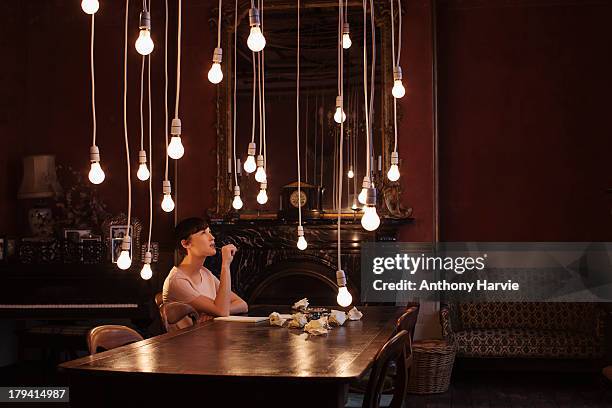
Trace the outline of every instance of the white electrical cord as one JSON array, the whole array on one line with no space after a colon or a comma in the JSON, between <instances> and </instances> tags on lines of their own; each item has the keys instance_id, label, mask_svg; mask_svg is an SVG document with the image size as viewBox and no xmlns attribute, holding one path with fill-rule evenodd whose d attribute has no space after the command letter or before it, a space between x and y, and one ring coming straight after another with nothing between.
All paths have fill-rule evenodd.
<instances>
[{"instance_id":1,"label":"white electrical cord","mask_svg":"<svg viewBox=\"0 0 612 408\"><path fill-rule=\"evenodd\" d=\"M256 112L256 96L257 70L257 66L255 56L255 52L252 51L252 56L253 78L253 82L252 105L252 134L251 143L254 143L255 137Z\"/></svg>"},{"instance_id":2,"label":"white electrical cord","mask_svg":"<svg viewBox=\"0 0 612 408\"><path fill-rule=\"evenodd\" d=\"M342 187L344 175L343 164L343 145L344 121L341 121L340 126L339 151L338 176L338 187L337 210L337 267L339 271L342 270L341 263L341 227ZM339 86L340 106L341 112L344 112L343 101L343 55L342 38L343 6L343 0L339 0L338 44L337 45L339 53L339 79L338 77Z\"/></svg>"},{"instance_id":3,"label":"white electrical cord","mask_svg":"<svg viewBox=\"0 0 612 408\"><path fill-rule=\"evenodd\" d=\"M94 44L95 22L95 12L91 16L91 32L90 55L91 75L92 97L92 115L93 125L92 146L96 146L96 141L97 125L96 116L95 93L95 82L94 59Z\"/></svg>"},{"instance_id":4,"label":"white electrical cord","mask_svg":"<svg viewBox=\"0 0 612 408\"><path fill-rule=\"evenodd\" d=\"M300 123L299 118L299 107L300 85L300 0L297 0L297 63L296 86L296 139L297 161L298 189L298 226L302 227L301 199L301 178L300 155L300 134L299 127Z\"/></svg>"},{"instance_id":5,"label":"white electrical cord","mask_svg":"<svg viewBox=\"0 0 612 408\"><path fill-rule=\"evenodd\" d=\"M152 122L151 79L151 57L152 53L150 53L147 58L148 58L148 121L149 129L148 127L149 135L149 181L149 226L147 248L147 252L151 252L151 242L153 219L153 195L152 190L153 168L152 132ZM150 3L147 8L147 11L150 11Z\"/></svg>"},{"instance_id":6,"label":"white electrical cord","mask_svg":"<svg viewBox=\"0 0 612 408\"><path fill-rule=\"evenodd\" d=\"M370 22L371 30L372 52L371 66L370 89L369 113L370 136L370 160L373 160L374 153L373 142L373 117L374 111L373 107L375 90L375 74L376 52L376 43L375 20L373 1L374 0L370 0ZM373 173L372 165L371 164L370 169ZM370 174L372 181L373 178Z\"/></svg>"},{"instance_id":7,"label":"white electrical cord","mask_svg":"<svg viewBox=\"0 0 612 408\"><path fill-rule=\"evenodd\" d=\"M362 0L363 10L363 23L364 27L363 36L363 66L364 94L364 108L365 116L366 138L366 176L370 178L371 173L370 162L370 134L368 96L367 71L367 7L366 0Z\"/></svg>"},{"instance_id":8,"label":"white electrical cord","mask_svg":"<svg viewBox=\"0 0 612 408\"><path fill-rule=\"evenodd\" d=\"M131 171L129 149L129 144L127 122L127 60L128 38L128 24L129 4L129 0L126 0L125 13L125 24L124 47L124 84L123 107L124 134L125 142L126 161L127 169L128 204L127 217L127 226L124 241L129 240L130 236L131 214Z\"/></svg>"},{"instance_id":9,"label":"white electrical cord","mask_svg":"<svg viewBox=\"0 0 612 408\"><path fill-rule=\"evenodd\" d=\"M165 171L164 180L168 182L168 156L168 146L169 142L168 138L169 118L168 111L169 113L168 104L168 38L168 0L165 0L165 36L164 67L164 76L165 80L164 85L164 92L165 126L164 131L166 148L165 161Z\"/></svg>"},{"instance_id":10,"label":"white electrical cord","mask_svg":"<svg viewBox=\"0 0 612 408\"><path fill-rule=\"evenodd\" d=\"M232 125L233 133L233 149L234 171L234 176L235 186L238 186L238 180L237 175L238 167L237 169L236 146L236 108L237 104L236 97L236 85L237 81L236 77L237 69L237 63L236 59L237 53L237 27L238 0L235 0L234 21L234 48L233 69L234 73L233 78L233 127Z\"/></svg>"},{"instance_id":11,"label":"white electrical cord","mask_svg":"<svg viewBox=\"0 0 612 408\"><path fill-rule=\"evenodd\" d=\"M179 104L180 96L181 74L181 50L182 12L182 0L178 0L178 9L177 48L177 71L176 90L175 113L175 119L179 119Z\"/></svg>"},{"instance_id":12,"label":"white electrical cord","mask_svg":"<svg viewBox=\"0 0 612 408\"><path fill-rule=\"evenodd\" d=\"M222 0L219 0L219 4L218 6L219 10L218 15L218 35L217 48L221 48L221 32L222 4Z\"/></svg>"},{"instance_id":13,"label":"white electrical cord","mask_svg":"<svg viewBox=\"0 0 612 408\"><path fill-rule=\"evenodd\" d=\"M267 154L266 131L266 114L265 83L265 48L260 52L261 56L261 68L262 72L261 81L261 89L263 104L262 102L263 110L263 120L261 124L263 128L263 147L264 165L264 169L267 173ZM263 34L264 28L264 0L261 0L260 19L260 28Z\"/></svg>"},{"instance_id":14,"label":"white electrical cord","mask_svg":"<svg viewBox=\"0 0 612 408\"><path fill-rule=\"evenodd\" d=\"M143 55L142 58L140 78L140 103L139 107L140 119L140 151L144 150L144 130L143 107L143 103L144 81L144 75L146 59L146 56Z\"/></svg>"},{"instance_id":15,"label":"white electrical cord","mask_svg":"<svg viewBox=\"0 0 612 408\"><path fill-rule=\"evenodd\" d=\"M398 47L398 57L396 61L395 41L394 16L394 8L393 6L394 0L390 0L391 31L392 31L391 39L392 45L392 57L393 71L395 71L396 67L399 66L399 54L400 50ZM393 97L393 107L394 129L394 147L393 151L396 152L397 150L397 143L398 139L397 134L397 101L395 97ZM400 31L401 29L401 0L398 0L399 8L399 16ZM397 43L401 44L401 33Z\"/></svg>"}]
</instances>

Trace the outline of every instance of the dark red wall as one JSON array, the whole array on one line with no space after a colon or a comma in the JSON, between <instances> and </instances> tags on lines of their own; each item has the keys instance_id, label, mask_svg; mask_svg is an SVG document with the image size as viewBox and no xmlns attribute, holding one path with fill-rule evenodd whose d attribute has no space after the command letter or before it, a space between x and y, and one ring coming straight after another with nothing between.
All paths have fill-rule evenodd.
<instances>
[{"instance_id":1,"label":"dark red wall","mask_svg":"<svg viewBox=\"0 0 612 408\"><path fill-rule=\"evenodd\" d=\"M438 17L440 128L440 209L442 241L577 241L610 240L612 228L610 213L611 197L604 192L612 185L610 162L612 124L609 119L609 96L612 89L612 59L608 51L612 46L608 17L612 14L612 2L608 1L441 1Z\"/></svg>"}]
</instances>

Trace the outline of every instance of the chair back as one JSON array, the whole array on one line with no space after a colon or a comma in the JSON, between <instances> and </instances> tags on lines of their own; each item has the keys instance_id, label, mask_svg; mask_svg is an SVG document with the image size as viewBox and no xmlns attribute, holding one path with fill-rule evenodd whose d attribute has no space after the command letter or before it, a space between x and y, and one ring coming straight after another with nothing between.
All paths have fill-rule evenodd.
<instances>
[{"instance_id":1,"label":"chair back","mask_svg":"<svg viewBox=\"0 0 612 408\"><path fill-rule=\"evenodd\" d=\"M154 301L155 299L155 303L159 309L161 306L163 302L163 296L162 292L158 292L155 296Z\"/></svg>"},{"instance_id":2,"label":"chair back","mask_svg":"<svg viewBox=\"0 0 612 408\"><path fill-rule=\"evenodd\" d=\"M383 389L386 376L394 361L397 367L395 377L395 381L393 389L393 398L389 406L392 408L398 408L402 406L407 386L407 373L405 361L405 351L406 345L409 340L409 334L406 330L401 330L385 343L376 355L374 363L372 367L368 384L364 397L362 408L380 408L380 399Z\"/></svg>"},{"instance_id":3,"label":"chair back","mask_svg":"<svg viewBox=\"0 0 612 408\"><path fill-rule=\"evenodd\" d=\"M419 312L419 304L413 304L408 306L406 310L398 319L396 325L396 333L402 330L406 330L410 335L411 340L415 339L414 338L414 334Z\"/></svg>"},{"instance_id":4,"label":"chair back","mask_svg":"<svg viewBox=\"0 0 612 408\"><path fill-rule=\"evenodd\" d=\"M97 353L98 348L102 348L108 350L131 343L143 340L143 337L136 331L128 327L120 325L104 325L102 326L98 326L90 330L87 335L87 340L89 351L92 355Z\"/></svg>"},{"instance_id":5,"label":"chair back","mask_svg":"<svg viewBox=\"0 0 612 408\"><path fill-rule=\"evenodd\" d=\"M162 323L166 332L171 332L195 325L198 321L199 315L197 311L193 307L188 304L179 302L166 302L161 305L160 312Z\"/></svg>"}]
</instances>

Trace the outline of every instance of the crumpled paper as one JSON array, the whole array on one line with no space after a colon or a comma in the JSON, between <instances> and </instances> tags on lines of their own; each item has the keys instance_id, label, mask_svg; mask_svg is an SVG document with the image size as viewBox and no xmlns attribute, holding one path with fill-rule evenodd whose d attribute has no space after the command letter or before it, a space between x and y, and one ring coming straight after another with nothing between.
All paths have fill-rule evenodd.
<instances>
[{"instance_id":1,"label":"crumpled paper","mask_svg":"<svg viewBox=\"0 0 612 408\"><path fill-rule=\"evenodd\" d=\"M358 311L356 307L353 307L350 311L349 309L348 316L349 320L359 320L362 318L363 314L362 312Z\"/></svg>"},{"instance_id":2,"label":"crumpled paper","mask_svg":"<svg viewBox=\"0 0 612 408\"><path fill-rule=\"evenodd\" d=\"M304 310L308 307L309 303L308 299L306 298L304 298L298 301L293 305L293 309L300 310Z\"/></svg>"},{"instance_id":3,"label":"crumpled paper","mask_svg":"<svg viewBox=\"0 0 612 408\"><path fill-rule=\"evenodd\" d=\"M292 319L289 321L288 326L290 328L302 328L308 323L307 319L305 315L301 313L297 313L292 315Z\"/></svg>"},{"instance_id":4,"label":"crumpled paper","mask_svg":"<svg viewBox=\"0 0 612 408\"><path fill-rule=\"evenodd\" d=\"M330 317L329 315L328 321L330 325L333 325L342 326L347 319L347 316L345 312L337 310L331 310Z\"/></svg>"},{"instance_id":5,"label":"crumpled paper","mask_svg":"<svg viewBox=\"0 0 612 408\"><path fill-rule=\"evenodd\" d=\"M270 325L282 327L286 321L286 319L281 318L280 314L278 312L274 312L269 315L269 319Z\"/></svg>"},{"instance_id":6,"label":"crumpled paper","mask_svg":"<svg viewBox=\"0 0 612 408\"><path fill-rule=\"evenodd\" d=\"M323 317L316 320L312 320L305 325L304 331L311 335L320 335L327 334L328 330L327 325L328 327L327 317Z\"/></svg>"}]
</instances>

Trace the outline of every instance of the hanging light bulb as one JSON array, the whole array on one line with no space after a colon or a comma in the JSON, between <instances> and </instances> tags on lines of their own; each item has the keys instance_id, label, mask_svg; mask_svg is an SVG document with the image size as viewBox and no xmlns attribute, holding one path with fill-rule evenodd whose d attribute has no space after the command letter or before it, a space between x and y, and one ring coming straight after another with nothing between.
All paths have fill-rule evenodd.
<instances>
[{"instance_id":1,"label":"hanging light bulb","mask_svg":"<svg viewBox=\"0 0 612 408\"><path fill-rule=\"evenodd\" d=\"M349 23L347 22L343 24L342 47L345 49L349 49L351 47L352 43L351 39L350 38L350 30Z\"/></svg>"},{"instance_id":2,"label":"hanging light bulb","mask_svg":"<svg viewBox=\"0 0 612 408\"><path fill-rule=\"evenodd\" d=\"M342 103L342 98L341 96L337 96L336 101L336 110L334 114L334 121L339 124L345 121L346 119L346 115L342 109L341 107Z\"/></svg>"},{"instance_id":3,"label":"hanging light bulb","mask_svg":"<svg viewBox=\"0 0 612 408\"><path fill-rule=\"evenodd\" d=\"M255 52L261 51L265 48L266 44L266 40L262 32L260 27L260 23L259 10L256 8L251 8L249 11L250 33L247 40L247 44L249 49Z\"/></svg>"},{"instance_id":4,"label":"hanging light bulb","mask_svg":"<svg viewBox=\"0 0 612 408\"><path fill-rule=\"evenodd\" d=\"M162 185L163 187L163 199L161 204L161 208L166 212L170 212L174 210L175 206L174 202L171 196L171 185L169 180L164 180Z\"/></svg>"},{"instance_id":5,"label":"hanging light bulb","mask_svg":"<svg viewBox=\"0 0 612 408\"><path fill-rule=\"evenodd\" d=\"M100 156L98 147L94 145L90 147L90 157L91 167L89 172L88 177L91 183L96 184L101 184L105 178L105 174L100 165Z\"/></svg>"},{"instance_id":6,"label":"hanging light bulb","mask_svg":"<svg viewBox=\"0 0 612 408\"><path fill-rule=\"evenodd\" d=\"M267 187L267 183L265 182L260 184L260 191L257 196L257 202L262 205L267 203L268 199L268 196L266 191Z\"/></svg>"},{"instance_id":7,"label":"hanging light bulb","mask_svg":"<svg viewBox=\"0 0 612 408\"><path fill-rule=\"evenodd\" d=\"M399 65L395 67L393 71L394 83L392 90L392 94L396 99L401 98L405 95L405 89L402 82L402 71Z\"/></svg>"},{"instance_id":8,"label":"hanging light bulb","mask_svg":"<svg viewBox=\"0 0 612 408\"><path fill-rule=\"evenodd\" d=\"M250 174L256 170L256 164L254 154L255 156L256 148L256 144L252 142L253 143L249 143L248 148L248 155L247 159L244 164L244 171Z\"/></svg>"},{"instance_id":9,"label":"hanging light bulb","mask_svg":"<svg viewBox=\"0 0 612 408\"><path fill-rule=\"evenodd\" d=\"M148 180L150 176L150 173L147 167L147 162L146 151L140 149L139 154L139 167L137 172L137 176L139 180L144 181Z\"/></svg>"},{"instance_id":10,"label":"hanging light bulb","mask_svg":"<svg viewBox=\"0 0 612 408\"><path fill-rule=\"evenodd\" d=\"M370 188L370 180L368 176L364 176L362 184L362 189L358 196L358 202L362 204L366 204L367 192L368 188Z\"/></svg>"},{"instance_id":11,"label":"hanging light bulb","mask_svg":"<svg viewBox=\"0 0 612 408\"><path fill-rule=\"evenodd\" d=\"M140 275L143 280L149 280L152 276L152 270L150 265L152 258L151 252L147 251L144 256L144 264L141 270Z\"/></svg>"},{"instance_id":12,"label":"hanging light bulb","mask_svg":"<svg viewBox=\"0 0 612 408\"><path fill-rule=\"evenodd\" d=\"M213 63L208 73L208 78L211 83L216 84L220 83L223 79L223 75L220 64L222 61L222 48L215 48L213 55Z\"/></svg>"},{"instance_id":13,"label":"hanging light bulb","mask_svg":"<svg viewBox=\"0 0 612 408\"><path fill-rule=\"evenodd\" d=\"M347 283L345 274L343 270L339 270L336 272L336 276L338 287L337 303L343 307L348 307L352 302L352 297L346 286L346 282Z\"/></svg>"},{"instance_id":14,"label":"hanging light bulb","mask_svg":"<svg viewBox=\"0 0 612 408\"><path fill-rule=\"evenodd\" d=\"M351 208L353 211L357 211L359 208L356 201L354 200L352 205Z\"/></svg>"},{"instance_id":15,"label":"hanging light bulb","mask_svg":"<svg viewBox=\"0 0 612 408\"><path fill-rule=\"evenodd\" d=\"M267 182L266 171L265 173L264 164L264 160L263 155L258 155L257 158L257 170L255 174L255 180L260 183L264 183Z\"/></svg>"},{"instance_id":16,"label":"hanging light bulb","mask_svg":"<svg viewBox=\"0 0 612 408\"><path fill-rule=\"evenodd\" d=\"M303 250L307 249L307 242L304 236L304 231L303 226L299 225L297 231L298 236L297 247L298 249Z\"/></svg>"},{"instance_id":17,"label":"hanging light bulb","mask_svg":"<svg viewBox=\"0 0 612 408\"><path fill-rule=\"evenodd\" d=\"M97 0L82 0L81 5L83 11L87 14L93 14L97 12L99 8L99 1Z\"/></svg>"},{"instance_id":18,"label":"hanging light bulb","mask_svg":"<svg viewBox=\"0 0 612 408\"><path fill-rule=\"evenodd\" d=\"M394 151L391 156L391 165L389 170L387 174L388 179L391 181L397 181L400 177L400 175L398 165L399 161L398 152Z\"/></svg>"},{"instance_id":19,"label":"hanging light bulb","mask_svg":"<svg viewBox=\"0 0 612 408\"><path fill-rule=\"evenodd\" d=\"M124 270L128 269L131 265L130 248L131 239L129 235L125 235L123 239L121 245L121 251L120 255L117 260L117 265L120 269Z\"/></svg>"},{"instance_id":20,"label":"hanging light bulb","mask_svg":"<svg viewBox=\"0 0 612 408\"><path fill-rule=\"evenodd\" d=\"M144 56L148 55L152 52L154 48L154 44L151 38L151 19L149 11L143 11L140 13L139 24L140 31L139 36L135 43L135 47L138 53Z\"/></svg>"},{"instance_id":21,"label":"hanging light bulb","mask_svg":"<svg viewBox=\"0 0 612 408\"><path fill-rule=\"evenodd\" d=\"M181 158L184 154L184 148L181 141L181 120L177 118L172 119L171 132L172 137L167 149L169 157L176 160Z\"/></svg>"},{"instance_id":22,"label":"hanging light bulb","mask_svg":"<svg viewBox=\"0 0 612 408\"><path fill-rule=\"evenodd\" d=\"M240 196L240 188L237 184L235 187L234 185L234 198L232 203L232 207L237 210L241 209L243 207L243 203Z\"/></svg>"},{"instance_id":23,"label":"hanging light bulb","mask_svg":"<svg viewBox=\"0 0 612 408\"><path fill-rule=\"evenodd\" d=\"M351 167L348 172L347 175L348 178L350 179L354 178L354 172L352 168L353 167Z\"/></svg>"},{"instance_id":24,"label":"hanging light bulb","mask_svg":"<svg viewBox=\"0 0 612 408\"><path fill-rule=\"evenodd\" d=\"M368 231L374 231L379 227L380 223L380 219L377 213L376 208L376 190L373 186L367 189L367 196L363 215L361 221L362 227Z\"/></svg>"}]
</instances>

